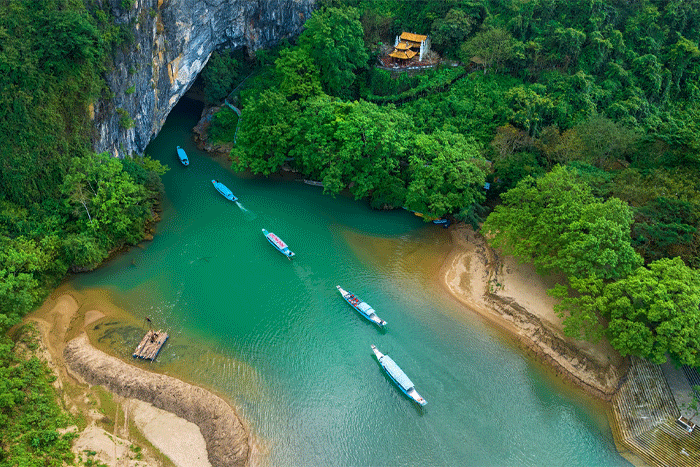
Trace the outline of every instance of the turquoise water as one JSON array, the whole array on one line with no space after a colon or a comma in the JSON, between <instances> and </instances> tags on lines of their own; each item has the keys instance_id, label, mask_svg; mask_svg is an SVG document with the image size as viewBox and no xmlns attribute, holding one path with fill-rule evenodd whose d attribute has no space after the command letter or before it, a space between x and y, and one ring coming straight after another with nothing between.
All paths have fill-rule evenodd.
<instances>
[{"instance_id":1,"label":"turquoise water","mask_svg":"<svg viewBox=\"0 0 700 467\"><path fill-rule=\"evenodd\" d=\"M629 465L616 451L601 408L579 401L581 396L558 385L519 351L444 294L434 281L435 269L422 251L439 251L448 233L402 211L379 212L349 198L323 196L320 189L295 181L240 178L194 148L189 134L199 115L199 107L184 99L174 110L157 139L150 144L147 153L172 167L164 177L167 198L155 239L143 248L135 248L96 271L73 279L77 289L106 288L138 321L147 316L173 335L154 366L208 386L232 398L256 437L261 464L277 466L435 466L604 466ZM374 359L370 344L393 356L429 403L422 410L395 387ZM338 284L370 303L389 324L383 333L352 310L336 292ZM297 255L292 262L279 253L262 237L262 227L279 235ZM129 326L111 332L121 334L126 343L118 352L125 356L143 331ZM217 193L211 183L213 177L226 184L241 201L233 204ZM175 146L185 147L191 164L185 168L176 161Z\"/></svg>"}]
</instances>

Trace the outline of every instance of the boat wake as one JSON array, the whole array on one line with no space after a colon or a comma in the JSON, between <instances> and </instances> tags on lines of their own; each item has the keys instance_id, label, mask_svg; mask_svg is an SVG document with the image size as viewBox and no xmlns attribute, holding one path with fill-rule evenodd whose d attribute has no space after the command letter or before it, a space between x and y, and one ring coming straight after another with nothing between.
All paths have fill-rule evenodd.
<instances>
[{"instance_id":1,"label":"boat wake","mask_svg":"<svg viewBox=\"0 0 700 467\"><path fill-rule=\"evenodd\" d=\"M257 218L257 215L243 206L239 201L236 201L237 206L243 211L245 217L249 220L253 220Z\"/></svg>"}]
</instances>

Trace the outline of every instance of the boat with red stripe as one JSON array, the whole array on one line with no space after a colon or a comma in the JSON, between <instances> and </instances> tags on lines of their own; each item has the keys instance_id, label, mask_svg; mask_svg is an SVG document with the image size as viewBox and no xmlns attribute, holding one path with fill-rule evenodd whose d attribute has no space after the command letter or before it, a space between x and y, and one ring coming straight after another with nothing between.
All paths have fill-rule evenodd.
<instances>
[{"instance_id":1,"label":"boat with red stripe","mask_svg":"<svg viewBox=\"0 0 700 467\"><path fill-rule=\"evenodd\" d=\"M281 240L278 236L271 232L270 232L263 228L262 231L267 240L279 251L283 254L290 260L296 255L289 248L285 242Z\"/></svg>"}]
</instances>

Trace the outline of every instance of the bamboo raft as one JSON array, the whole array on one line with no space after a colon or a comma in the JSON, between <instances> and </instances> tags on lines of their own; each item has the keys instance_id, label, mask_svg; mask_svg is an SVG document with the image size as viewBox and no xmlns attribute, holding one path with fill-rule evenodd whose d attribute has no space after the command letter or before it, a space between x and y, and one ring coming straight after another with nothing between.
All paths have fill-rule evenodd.
<instances>
[{"instance_id":1,"label":"bamboo raft","mask_svg":"<svg viewBox=\"0 0 700 467\"><path fill-rule=\"evenodd\" d=\"M140 358L151 361L155 360L160 350L167 340L169 336L166 332L159 330L156 332L152 330L149 330L136 348L133 354L133 358Z\"/></svg>"}]
</instances>

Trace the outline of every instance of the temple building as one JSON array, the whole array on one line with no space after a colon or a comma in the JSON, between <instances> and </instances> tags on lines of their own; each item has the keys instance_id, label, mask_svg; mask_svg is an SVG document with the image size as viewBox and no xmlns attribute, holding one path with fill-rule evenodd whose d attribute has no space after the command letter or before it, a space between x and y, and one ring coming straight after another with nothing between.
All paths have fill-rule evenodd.
<instances>
[{"instance_id":1,"label":"temple building","mask_svg":"<svg viewBox=\"0 0 700 467\"><path fill-rule=\"evenodd\" d=\"M407 64L417 56L420 62L424 61L430 51L430 40L428 36L415 34L406 32L403 32L401 35L396 37L394 51L388 55L390 57L403 65Z\"/></svg>"}]
</instances>

